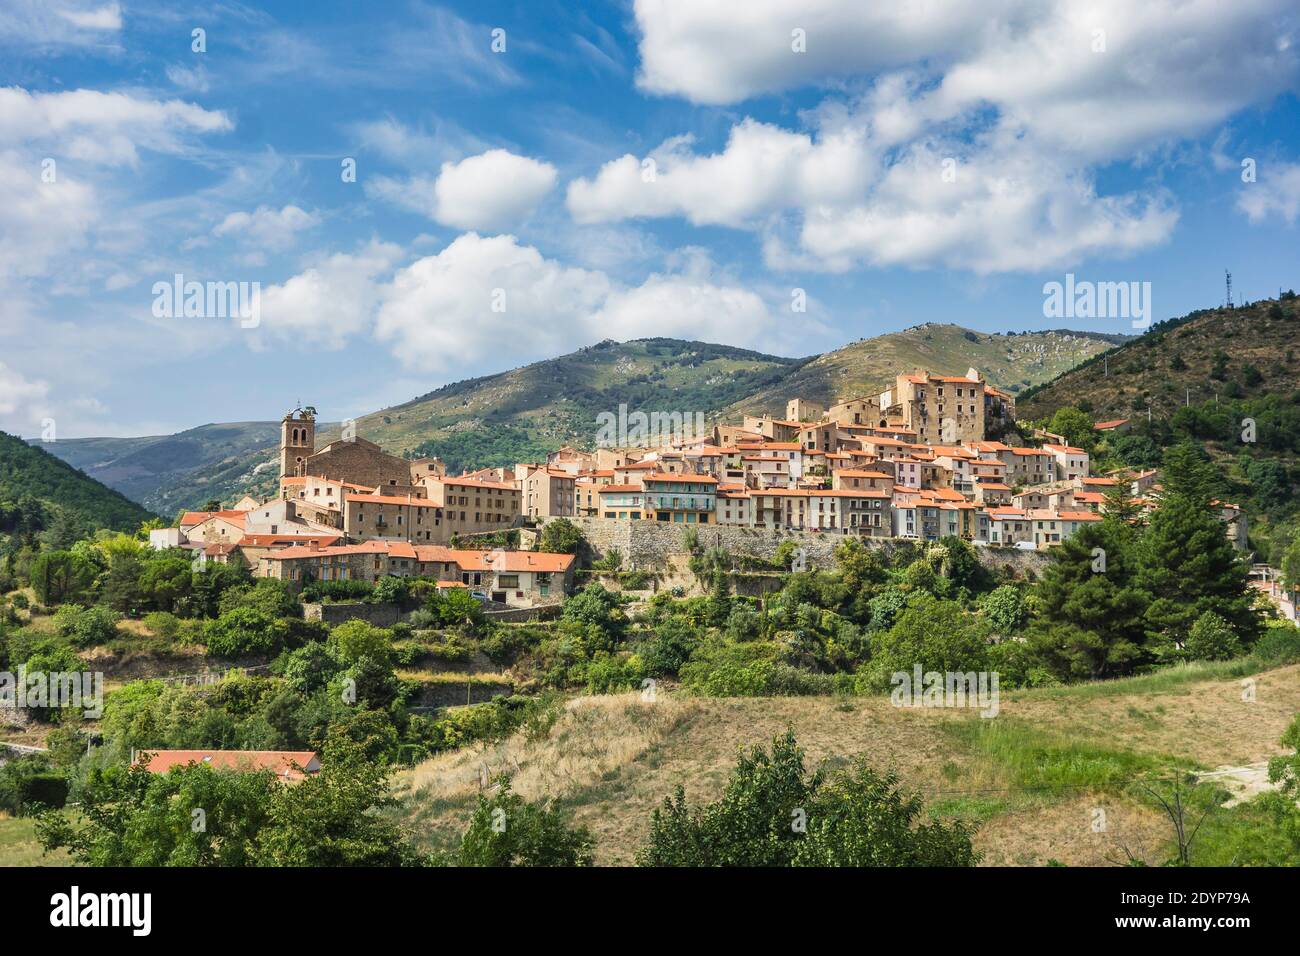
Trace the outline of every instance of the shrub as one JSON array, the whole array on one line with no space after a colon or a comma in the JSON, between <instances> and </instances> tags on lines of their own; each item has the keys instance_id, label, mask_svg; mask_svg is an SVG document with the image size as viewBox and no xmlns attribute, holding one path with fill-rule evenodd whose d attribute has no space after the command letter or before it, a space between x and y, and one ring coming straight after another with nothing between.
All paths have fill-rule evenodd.
<instances>
[{"instance_id":1,"label":"shrub","mask_svg":"<svg viewBox=\"0 0 1300 956\"><path fill-rule=\"evenodd\" d=\"M1264 633L1253 646L1252 655L1261 662L1271 664L1279 664L1300 660L1300 628L1285 621L1273 621L1268 624Z\"/></svg>"},{"instance_id":2,"label":"shrub","mask_svg":"<svg viewBox=\"0 0 1300 956\"><path fill-rule=\"evenodd\" d=\"M181 632L181 622L175 615L168 612L156 611L145 614L142 624L155 636L173 642Z\"/></svg>"},{"instance_id":3,"label":"shrub","mask_svg":"<svg viewBox=\"0 0 1300 956\"><path fill-rule=\"evenodd\" d=\"M63 605L55 613L53 619L57 632L68 639L75 646L84 648L107 644L118 636L117 625L122 616L116 612L103 607L84 608L78 605Z\"/></svg>"},{"instance_id":4,"label":"shrub","mask_svg":"<svg viewBox=\"0 0 1300 956\"><path fill-rule=\"evenodd\" d=\"M1211 611L1205 611L1195 622L1190 630L1186 646L1188 657L1193 660L1228 660L1241 654L1241 643L1235 632L1225 620Z\"/></svg>"},{"instance_id":5,"label":"shrub","mask_svg":"<svg viewBox=\"0 0 1300 956\"><path fill-rule=\"evenodd\" d=\"M587 828L572 825L568 816L549 804L529 803L511 791L509 777L498 777L495 793L489 798L481 795L470 825L452 862L460 866L503 867L524 866L589 866L592 862L592 838Z\"/></svg>"},{"instance_id":6,"label":"shrub","mask_svg":"<svg viewBox=\"0 0 1300 956\"><path fill-rule=\"evenodd\" d=\"M217 657L233 657L258 654L272 654L283 641L285 630L284 625L263 612L252 608L238 608L224 613L216 620L208 622L204 630L204 639L209 652Z\"/></svg>"},{"instance_id":7,"label":"shrub","mask_svg":"<svg viewBox=\"0 0 1300 956\"><path fill-rule=\"evenodd\" d=\"M860 760L828 780L821 772L808 773L792 730L772 741L770 753L760 746L742 754L720 801L697 807L687 805L682 787L652 815L650 841L636 856L639 866L972 866L979 860L971 845L970 830L965 824L924 823L920 796L901 793L895 773L878 774Z\"/></svg>"},{"instance_id":8,"label":"shrub","mask_svg":"<svg viewBox=\"0 0 1300 956\"><path fill-rule=\"evenodd\" d=\"M602 652L587 666L587 692L593 694L607 694L623 692L639 687L646 674L644 664L637 655L626 655L610 656Z\"/></svg>"},{"instance_id":9,"label":"shrub","mask_svg":"<svg viewBox=\"0 0 1300 956\"><path fill-rule=\"evenodd\" d=\"M348 665L354 664L364 656L386 664L390 662L392 654L391 636L389 632L360 619L352 619L336 626L331 631L328 646L339 660Z\"/></svg>"}]
</instances>

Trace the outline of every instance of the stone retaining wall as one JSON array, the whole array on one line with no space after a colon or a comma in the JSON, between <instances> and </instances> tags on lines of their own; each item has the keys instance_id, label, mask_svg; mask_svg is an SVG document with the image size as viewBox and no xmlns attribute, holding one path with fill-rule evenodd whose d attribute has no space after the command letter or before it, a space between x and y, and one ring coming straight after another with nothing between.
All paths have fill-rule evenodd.
<instances>
[{"instance_id":1,"label":"stone retaining wall","mask_svg":"<svg viewBox=\"0 0 1300 956\"><path fill-rule=\"evenodd\" d=\"M686 527L694 528L701 548L721 547L733 554L772 560L782 543L788 541L803 549L808 569L828 569L834 566L834 551L847 536L815 531L792 531L720 525L688 526L655 522L578 517L568 519L580 528L586 541L582 556L587 562L605 557L611 549L617 549L623 556L625 570L636 569L662 570L666 568L670 557L687 553L682 534ZM1010 568L1021 576L1032 569L1038 575L1049 561L1048 553L996 547L976 547L975 551L982 563L994 569ZM896 550L917 548L921 543L914 540L891 538L881 539L861 538L863 542L891 556Z\"/></svg>"}]
</instances>

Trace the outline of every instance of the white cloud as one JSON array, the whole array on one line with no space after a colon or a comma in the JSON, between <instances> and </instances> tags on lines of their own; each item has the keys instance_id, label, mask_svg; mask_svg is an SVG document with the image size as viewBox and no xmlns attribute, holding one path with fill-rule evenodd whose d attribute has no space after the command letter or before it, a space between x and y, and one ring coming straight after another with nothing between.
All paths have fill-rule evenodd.
<instances>
[{"instance_id":1,"label":"white cloud","mask_svg":"<svg viewBox=\"0 0 1300 956\"><path fill-rule=\"evenodd\" d=\"M121 9L117 3L110 3L99 7L65 8L56 8L55 13L75 26L91 30L120 30L122 26Z\"/></svg>"},{"instance_id":2,"label":"white cloud","mask_svg":"<svg viewBox=\"0 0 1300 956\"><path fill-rule=\"evenodd\" d=\"M1243 184L1237 200L1237 208L1244 212L1252 223L1260 223L1275 215L1291 226L1300 218L1300 164L1276 163L1261 162L1258 167L1257 182Z\"/></svg>"},{"instance_id":3,"label":"white cloud","mask_svg":"<svg viewBox=\"0 0 1300 956\"><path fill-rule=\"evenodd\" d=\"M105 165L135 164L138 159L137 146L164 153L184 152L189 134L224 132L234 126L227 115L178 100L153 100L120 93L106 93L86 89L56 93L33 93L18 87L0 88L0 140L56 150L59 156Z\"/></svg>"},{"instance_id":4,"label":"white cloud","mask_svg":"<svg viewBox=\"0 0 1300 956\"><path fill-rule=\"evenodd\" d=\"M377 176L369 191L385 200L420 213L438 222L458 229L492 231L511 228L530 215L555 185L557 175L555 166L500 149L495 149L455 162L444 162L436 180L417 175L405 180Z\"/></svg>"},{"instance_id":5,"label":"white cloud","mask_svg":"<svg viewBox=\"0 0 1300 956\"><path fill-rule=\"evenodd\" d=\"M604 222L637 217L681 216L696 224L742 226L777 209L846 201L865 190L874 163L861 143L862 136L852 131L835 132L815 144L811 136L747 119L732 129L724 151L703 157L687 151L691 137L671 139L648 157L655 164L651 168L630 154L605 164L594 180L575 179L568 188L567 201L571 214L580 223Z\"/></svg>"},{"instance_id":6,"label":"white cloud","mask_svg":"<svg viewBox=\"0 0 1300 956\"><path fill-rule=\"evenodd\" d=\"M213 235L219 237L236 236L241 243L273 251L283 251L293 247L299 232L316 226L320 221L318 216L307 212L295 205L289 204L278 210L265 206L260 206L251 213L241 211L229 214L211 231Z\"/></svg>"},{"instance_id":7,"label":"white cloud","mask_svg":"<svg viewBox=\"0 0 1300 956\"><path fill-rule=\"evenodd\" d=\"M31 431L48 412L46 404L49 390L47 382L29 380L21 373L0 361L0 429L19 434Z\"/></svg>"},{"instance_id":8,"label":"white cloud","mask_svg":"<svg viewBox=\"0 0 1300 956\"><path fill-rule=\"evenodd\" d=\"M1094 170L1102 163L1124 161L1140 165L1148 152L1211 129L1242 109L1295 87L1300 74L1297 16L1291 0L1248 0L1228 6L1208 0L1151 0L1140 5L1114 0L997 0L921 6L905 1L812 0L794 10L778 0L758 0L743 7L706 0L636 0L644 89L710 103L735 102L756 94L819 83L842 90L803 116L808 133L747 120L735 125L723 150L693 154L685 138L670 140L652 156L658 164L656 181L644 182L639 159L626 155L568 187L569 211L578 222L612 222L641 217L682 217L695 224L719 224L761 231L769 266L844 270L862 263L967 269L982 273L1060 266L1094 254L1126 254L1166 241L1177 220L1177 207L1159 188L1107 195L1097 188ZM1242 207L1256 219L1268 208L1287 217L1288 182L1281 178ZM806 31L807 53L791 51L791 30Z\"/></svg>"},{"instance_id":9,"label":"white cloud","mask_svg":"<svg viewBox=\"0 0 1300 956\"><path fill-rule=\"evenodd\" d=\"M568 267L544 258L534 247L520 245L513 236L482 237L470 232L459 237L438 254L422 258L398 272L385 294L376 322L376 334L407 365L421 365L444 371L491 356L550 354L571 341L575 329L583 327L609 292L609 282L603 273Z\"/></svg>"},{"instance_id":10,"label":"white cloud","mask_svg":"<svg viewBox=\"0 0 1300 956\"><path fill-rule=\"evenodd\" d=\"M675 270L653 275L637 287L624 287L599 271L566 266L507 236L484 237L470 233L460 236L438 254L424 257L399 271L383 295L376 322L376 334L406 366L446 371L491 357L496 365L566 352L577 342L657 336L678 336L750 347L760 345L779 325L762 297L723 275L698 253L687 254Z\"/></svg>"},{"instance_id":11,"label":"white cloud","mask_svg":"<svg viewBox=\"0 0 1300 956\"><path fill-rule=\"evenodd\" d=\"M70 46L101 47L116 41L116 35L122 28L121 7L116 3L101 3L83 0L7 0L0 8L0 42L36 48L64 45Z\"/></svg>"},{"instance_id":12,"label":"white cloud","mask_svg":"<svg viewBox=\"0 0 1300 956\"><path fill-rule=\"evenodd\" d=\"M648 91L712 103L738 102L756 94L873 75L907 66L923 66L933 80L930 107L938 116L990 104L1039 135L1085 153L1128 147L1160 137L1189 135L1250 104L1289 88L1298 76L1297 18L1292 0L1246 0L1228 5L1209 0L1048 0L958 0L943 4L917 4L908 0L808 0L795 10L781 0L753 0L740 9L725 0L636 0L642 64L638 82ZM807 53L792 52L791 31L805 30Z\"/></svg>"},{"instance_id":13,"label":"white cloud","mask_svg":"<svg viewBox=\"0 0 1300 956\"><path fill-rule=\"evenodd\" d=\"M639 85L648 92L684 96L694 102L716 104L737 102L751 96L897 66L926 57L946 57L965 46L1003 12L1020 5L1006 0L957 0L943 4L918 4L909 0L806 0L796 6L782 0L748 0L744 5L721 0L635 0L634 13L641 33ZM806 53L794 53L792 32L797 29L805 31Z\"/></svg>"},{"instance_id":14,"label":"white cloud","mask_svg":"<svg viewBox=\"0 0 1300 956\"><path fill-rule=\"evenodd\" d=\"M261 324L253 338L259 344L264 336L294 338L311 347L338 349L352 336L369 329L377 300L379 283L389 275L402 255L397 245L373 240L355 253L339 253L318 256L305 270L280 284L263 289L260 308Z\"/></svg>"},{"instance_id":15,"label":"white cloud","mask_svg":"<svg viewBox=\"0 0 1300 956\"><path fill-rule=\"evenodd\" d=\"M735 284L719 285L705 279L686 275L652 274L639 286L613 292L593 320L602 337L620 340L649 336L665 336L743 345L762 349L765 331L770 331L774 323L768 304L754 291Z\"/></svg>"},{"instance_id":16,"label":"white cloud","mask_svg":"<svg viewBox=\"0 0 1300 956\"><path fill-rule=\"evenodd\" d=\"M0 155L0 276L38 277L48 273L60 257L85 246L88 232L100 217L100 206L93 189L82 181L73 179L65 167L61 170L57 162L51 167L42 167L42 159L4 150ZM48 182L42 178L47 168L52 171L54 182Z\"/></svg>"},{"instance_id":17,"label":"white cloud","mask_svg":"<svg viewBox=\"0 0 1300 956\"><path fill-rule=\"evenodd\" d=\"M165 73L168 80L176 86L188 92L197 93L205 93L209 91L211 84L206 68L201 64L188 68L174 64L166 66Z\"/></svg>"}]
</instances>

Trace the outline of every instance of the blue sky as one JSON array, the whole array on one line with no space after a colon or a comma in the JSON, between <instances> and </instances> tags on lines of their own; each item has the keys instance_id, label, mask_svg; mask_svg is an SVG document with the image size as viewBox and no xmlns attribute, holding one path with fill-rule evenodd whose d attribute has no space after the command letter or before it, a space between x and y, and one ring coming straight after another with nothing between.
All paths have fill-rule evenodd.
<instances>
[{"instance_id":1,"label":"blue sky","mask_svg":"<svg viewBox=\"0 0 1300 956\"><path fill-rule=\"evenodd\" d=\"M1288 0L1106 2L953 0L918 15L905 3L819 0L733 4L688 0L589 3L216 4L10 0L0 12L0 428L33 437L52 419L59 437L164 433L210 421L272 419L301 399L332 420L361 414L455 381L573 350L596 341L667 334L798 356L927 321L950 321L991 332L1062 326L1128 332L1125 317L1062 321L1043 318L1043 284L1064 278L1151 282L1156 320L1221 302L1224 267L1232 269L1239 300L1300 285L1300 21ZM225 317L156 315L154 287L180 273L189 281L260 283L256 328ZM791 310L793 289L806 290L807 311Z\"/></svg>"}]
</instances>

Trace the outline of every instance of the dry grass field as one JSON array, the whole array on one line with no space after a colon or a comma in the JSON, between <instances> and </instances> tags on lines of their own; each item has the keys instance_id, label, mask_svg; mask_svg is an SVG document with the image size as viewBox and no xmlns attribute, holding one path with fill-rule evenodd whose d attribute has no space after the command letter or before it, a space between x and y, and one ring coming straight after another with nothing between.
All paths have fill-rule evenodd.
<instances>
[{"instance_id":1,"label":"dry grass field","mask_svg":"<svg viewBox=\"0 0 1300 956\"><path fill-rule=\"evenodd\" d=\"M521 733L501 743L473 746L432 759L398 775L397 785L407 823L422 847L451 848L465 827L484 776L508 771L515 791L530 799L553 797L594 833L598 864L629 864L646 834L651 811L680 784L693 802L718 797L741 748L765 742L792 726L811 766L830 766L861 755L879 769L894 768L906 787L922 792L931 814L978 822L977 845L989 865L1102 865L1122 863L1131 856L1156 864L1167 857L1170 825L1132 786L1134 779L1175 768L1207 770L1224 765L1254 763L1281 752L1276 741L1300 707L1300 667L1290 666L1254 675L1255 701L1244 701L1241 680L1210 668L1110 684L1003 695L999 716L985 720L968 711L894 708L886 698L693 698L661 691L653 704L636 695L572 698L546 737L530 740ZM1092 828L1099 808L1105 812L1105 831Z\"/></svg>"}]
</instances>

